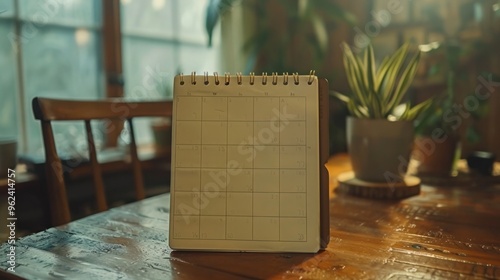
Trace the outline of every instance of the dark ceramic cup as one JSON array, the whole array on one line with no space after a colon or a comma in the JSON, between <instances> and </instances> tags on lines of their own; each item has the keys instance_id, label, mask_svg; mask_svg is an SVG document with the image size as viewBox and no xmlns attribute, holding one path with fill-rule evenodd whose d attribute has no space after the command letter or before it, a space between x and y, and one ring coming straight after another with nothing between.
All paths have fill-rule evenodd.
<instances>
[{"instance_id":1,"label":"dark ceramic cup","mask_svg":"<svg viewBox=\"0 0 500 280\"><path fill-rule=\"evenodd\" d=\"M485 176L491 176L493 171L493 168L495 160L495 155L489 152L476 151L476 152L471 153L467 158L467 163L470 170Z\"/></svg>"}]
</instances>

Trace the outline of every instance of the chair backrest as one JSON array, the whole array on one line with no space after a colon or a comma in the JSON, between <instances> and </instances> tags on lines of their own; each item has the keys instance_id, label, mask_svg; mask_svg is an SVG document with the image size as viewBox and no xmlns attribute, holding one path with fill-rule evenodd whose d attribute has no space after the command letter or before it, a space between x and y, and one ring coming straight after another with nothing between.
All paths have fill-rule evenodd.
<instances>
[{"instance_id":1,"label":"chair backrest","mask_svg":"<svg viewBox=\"0 0 500 280\"><path fill-rule=\"evenodd\" d=\"M97 207L98 211L108 210L101 169L97 160L96 149L91 127L91 120L119 120L128 122L130 130L130 155L134 178L135 191L137 200L143 199L145 195L141 166L137 153L137 149L132 119L138 117L172 117L172 101L130 102L119 99L109 99L98 101L65 100L42 98L33 98L32 105L35 119L40 120L42 129L46 159L46 173L47 185L51 207L51 219L53 225L60 225L70 222L71 218L65 184L63 176L63 166L57 153L51 121L69 121L80 120L84 122L86 128L89 157L91 163Z\"/></svg>"}]
</instances>

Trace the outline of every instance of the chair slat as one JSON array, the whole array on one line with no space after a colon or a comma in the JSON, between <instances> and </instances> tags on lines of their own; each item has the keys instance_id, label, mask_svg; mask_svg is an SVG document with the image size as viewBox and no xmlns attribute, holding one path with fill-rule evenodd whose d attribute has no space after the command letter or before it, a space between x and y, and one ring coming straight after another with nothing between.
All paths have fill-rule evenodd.
<instances>
[{"instance_id":1,"label":"chair slat","mask_svg":"<svg viewBox=\"0 0 500 280\"><path fill-rule=\"evenodd\" d=\"M143 178L141 166L138 156L133 123L132 119L126 119L129 125L130 133L130 153L132 166L134 174L135 187L136 193L136 199L140 200L145 198L145 194L143 182Z\"/></svg>"},{"instance_id":2,"label":"chair slat","mask_svg":"<svg viewBox=\"0 0 500 280\"><path fill-rule=\"evenodd\" d=\"M32 101L37 103L36 109L33 104L35 118L42 120L80 120L103 119L120 119L125 121L127 118L144 117L157 117L170 116L172 111L172 101L127 102L121 99L111 99L100 101L88 101L66 100L43 98L36 98Z\"/></svg>"},{"instance_id":3,"label":"chair slat","mask_svg":"<svg viewBox=\"0 0 500 280\"><path fill-rule=\"evenodd\" d=\"M85 124L87 135L87 139L89 154L89 158L91 162L93 172L94 189L96 198L97 206L98 211L104 211L108 209L105 192L103 179L102 178L102 172L99 163L97 159L95 144L91 126L90 120L85 120Z\"/></svg>"},{"instance_id":4,"label":"chair slat","mask_svg":"<svg viewBox=\"0 0 500 280\"><path fill-rule=\"evenodd\" d=\"M65 224L71 221L71 217L63 174L63 166L57 154L51 122L56 121L81 120L85 121L90 162L91 161L96 200L98 211L107 210L107 204L101 167L98 162L96 149L90 120L125 120L130 124L131 140L130 146L131 166L133 171L136 196L137 200L145 198L145 193L141 163L138 157L136 142L133 124L133 118L140 117L172 117L172 101L127 102L121 99L110 99L98 101L83 101L42 98L34 98L32 102L33 110L36 119L40 120L43 134L46 157L46 174L51 210L52 222L54 226Z\"/></svg>"},{"instance_id":5,"label":"chair slat","mask_svg":"<svg viewBox=\"0 0 500 280\"><path fill-rule=\"evenodd\" d=\"M42 121L41 124L46 156L46 162L45 166L48 196L51 210L51 219L53 224L60 225L71 221L70 213L66 190L63 177L63 168L60 159L56 153L52 127L50 122L46 121Z\"/></svg>"}]
</instances>

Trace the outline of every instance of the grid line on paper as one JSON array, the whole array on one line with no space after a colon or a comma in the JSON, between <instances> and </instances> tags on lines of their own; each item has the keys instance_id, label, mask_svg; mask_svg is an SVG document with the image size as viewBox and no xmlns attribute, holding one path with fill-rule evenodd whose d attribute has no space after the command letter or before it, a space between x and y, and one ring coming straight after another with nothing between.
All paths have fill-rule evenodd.
<instances>
[{"instance_id":1,"label":"grid line on paper","mask_svg":"<svg viewBox=\"0 0 500 280\"><path fill-rule=\"evenodd\" d=\"M281 169L281 125L282 125L281 121L281 117L282 116L278 115L279 135L279 139L278 143L280 147L278 149L279 166L278 173L278 236L281 240L281 209L280 211L281 203L281 188L280 190L281 184L281 173L280 175ZM279 100L279 111L280 113L282 109L281 106L281 100Z\"/></svg>"},{"instance_id":2,"label":"grid line on paper","mask_svg":"<svg viewBox=\"0 0 500 280\"><path fill-rule=\"evenodd\" d=\"M200 211L198 213L199 224L198 225L198 239L211 240L242 240L249 241L247 240L264 241L285 241L296 242L288 240L282 240L281 235L281 218L294 218L307 219L307 185L305 190L301 190L297 187L293 186L297 191L284 191L287 190L292 190L292 185L284 190L281 189L281 184L283 181L281 170L299 170L304 171L306 180L307 183L307 164L304 168L297 165L292 165L288 164L287 159L295 160L296 157L292 148L289 148L282 151L282 147L297 147L298 150L301 146L306 160L308 152L307 147L307 138L305 134L307 128L304 128L303 137L306 141L302 142L297 141L295 144L289 140L284 143L281 138L281 128L284 126L283 121L287 121L289 123L302 123L307 124L307 114L303 115L306 119L296 120L283 118L281 113L285 113L283 110L287 110L283 107L288 105L287 99L292 99L299 98L303 100L307 100L303 97L294 97L292 98L288 97L285 99L277 97L278 103L279 114L277 114L279 126L278 139L278 144L270 143L262 144L264 148L274 147L278 148L277 152L278 162L278 167L261 167L266 165L262 165L260 161L256 163L256 161L252 159L251 167L243 166L238 166L243 170L251 171L251 175L249 179L251 183L248 185L251 189L240 191L232 189L228 191L228 176L230 176L228 163L230 159L233 159L228 151L228 147L236 147L240 145L229 144L229 110L230 106L229 101L229 97L225 97L226 104L226 117L225 122L226 128L225 143L221 142L222 138L218 138L221 140L214 141L209 138L204 139L203 134L212 132L209 127L202 125L207 122L214 122L215 120L210 119L206 120L203 113L211 108L208 104L205 104L205 98L212 98L210 97L200 97L201 101L201 120L197 121L201 123L200 132L200 149L198 149L200 163L198 168L200 173L199 187L197 200L200 205L204 194L203 181L204 183L203 175L201 175L204 168L213 168L210 166L204 166L203 161L204 156L203 149L211 147L218 146L225 150L225 167L219 168L225 171L226 188L225 193L225 215L218 215ZM274 192L277 192L278 201L277 216L272 216L253 215L256 213L264 213L261 211L255 213L254 208L259 204L255 204L255 198L254 194L272 194L265 191L256 191L255 173L252 171L259 170L270 170L275 168L277 171L278 189ZM250 192L251 196L250 197L251 201L250 206L251 214L247 215L228 215L229 192L236 194L241 193L246 193ZM237 120L231 120L231 122L247 122L252 124L252 135L248 135L254 139L251 143L247 143L247 146L252 150L253 159L258 156L256 147L262 143L258 142L255 133L260 133L259 126L266 122L265 115L259 114L257 117L260 120L256 120L256 109L255 106L257 97L252 97L252 118L245 121ZM284 205L284 208L287 213L283 216L281 205L282 194L295 194L297 193L303 193L306 195L305 204L306 206L304 214L306 215L305 217L300 214L299 216L290 215L291 211L287 210L294 207L290 204ZM229 238L228 235L228 217L232 217L251 218L250 230L250 239L236 236ZM258 232L254 232L253 226L255 228L254 218L270 218L268 219L276 218L278 224L277 228L278 234L278 239L272 239L266 240L266 236L261 235L255 236ZM223 239L219 239L211 237L207 237L204 226L202 230L201 220L204 216L211 217L221 217L222 225L225 226L225 230L223 234L218 236L223 236ZM262 219L257 221L259 229L263 227ZM175 237L178 239L194 239L187 236L183 238ZM190 193L186 190L180 190L176 193L184 193L182 192ZM297 106L295 101L288 101L293 105ZM180 120L184 122L196 121L198 120ZM177 145L188 145L182 142ZM264 196L256 196L260 200ZM265 149L261 155L265 155L266 153ZM190 166L177 166L185 168ZM286 101L282 106L282 100ZM256 122L260 122L260 125L256 125ZM299 110L306 110L299 107ZM266 116L274 116L269 114ZM209 154L205 154L206 158ZM301 242L308 241L306 240L300 241ZM282 160L282 155L285 158ZM218 158L222 161L223 158ZM260 95L258 98L262 98ZM290 130L289 132L286 134L290 134ZM305 142L305 144L299 145Z\"/></svg>"},{"instance_id":3,"label":"grid line on paper","mask_svg":"<svg viewBox=\"0 0 500 280\"><path fill-rule=\"evenodd\" d=\"M228 150L229 136L229 101L229 96L226 101L226 174L225 181L226 179L225 186L226 184L225 191L225 211L224 228L224 239L227 239L227 208L228 194L227 196L228 182L228 170L229 154Z\"/></svg>"},{"instance_id":4,"label":"grid line on paper","mask_svg":"<svg viewBox=\"0 0 500 280\"><path fill-rule=\"evenodd\" d=\"M256 158L255 141L255 97L253 97L252 100L252 136L253 134L252 149L253 156L252 163L252 170L255 170L255 156ZM254 222L253 211L254 211L253 206L254 201L253 192L255 188L253 174L254 176L254 171L252 171L252 210L251 208L252 214L252 231L251 229L252 237L252 241L254 238L254 231L253 227L254 225L253 220Z\"/></svg>"},{"instance_id":5,"label":"grid line on paper","mask_svg":"<svg viewBox=\"0 0 500 280\"><path fill-rule=\"evenodd\" d=\"M305 212L306 220L306 225L307 223L308 222L307 199L307 195L306 195L305 206L306 211ZM307 147L308 143L308 140L306 136L305 138L305 144L306 154L308 153ZM305 181L308 182L307 180L308 172L305 172L304 177L305 175ZM307 114L305 114L305 122L307 125L307 121L308 117ZM307 230L306 231L306 235L304 239L307 241L308 237L307 232ZM305 100L305 108L307 108L307 97ZM306 183L306 194L307 194L307 187L308 187ZM306 161L308 160L307 155L306 157ZM306 164L306 166L310 166L308 165ZM306 230L307 228L307 225L306 226Z\"/></svg>"},{"instance_id":6,"label":"grid line on paper","mask_svg":"<svg viewBox=\"0 0 500 280\"><path fill-rule=\"evenodd\" d=\"M199 217L199 222L198 227L199 231L198 235L201 240L201 213L202 211L201 206L201 202L202 188L203 188L202 184L202 180L203 160L203 126L204 120L203 116L204 108L204 98L206 97L201 97L201 101L200 122L200 147L199 151L200 155L200 176L198 204L200 206L198 211Z\"/></svg>"}]
</instances>

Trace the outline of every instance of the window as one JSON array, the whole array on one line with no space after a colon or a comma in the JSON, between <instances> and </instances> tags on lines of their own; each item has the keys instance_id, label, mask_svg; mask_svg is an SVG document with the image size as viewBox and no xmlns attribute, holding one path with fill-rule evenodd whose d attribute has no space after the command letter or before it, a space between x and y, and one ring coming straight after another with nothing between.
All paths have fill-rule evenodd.
<instances>
[{"instance_id":1,"label":"window","mask_svg":"<svg viewBox=\"0 0 500 280\"><path fill-rule=\"evenodd\" d=\"M125 97L137 99L171 97L173 87L172 83L175 74L182 72L187 73L194 71L201 73L205 71L217 71L219 58L219 51L217 47L207 48L207 38L204 28L204 13L209 0L121 0L123 65L125 81ZM151 135L147 119L137 119L135 124L138 143L151 142Z\"/></svg>"},{"instance_id":2,"label":"window","mask_svg":"<svg viewBox=\"0 0 500 280\"><path fill-rule=\"evenodd\" d=\"M6 101L0 104L2 113L0 126L6 137L18 139L20 152L41 153L43 145L39 123L34 120L31 107L31 101L34 96L95 99L104 96L100 50L101 46L100 36L101 28L100 4L98 0L76 0L58 1L18 0L16 1L1 1L0 10L6 10L0 22L2 31L1 52L0 68L9 70L7 76L0 78L0 88L7 90L0 92L0 98ZM64 134L71 133L78 138L83 138L83 133L72 124L69 131L66 126L54 125L56 138L64 139ZM66 149L66 143L61 143L61 149Z\"/></svg>"},{"instance_id":3,"label":"window","mask_svg":"<svg viewBox=\"0 0 500 280\"><path fill-rule=\"evenodd\" d=\"M103 66L103 42L102 38L103 20L103 2L111 0L1 0L0 7L0 71L0 138L14 138L19 141L19 153L43 154L43 143L39 123L34 120L31 107L31 99L36 96L81 99L96 99L106 97L106 76ZM204 12L209 0L120 0L123 75L125 81L124 92L125 98L150 99L171 97L173 76L178 72L205 71L217 71L219 63L218 47L207 48L204 27ZM85 150L83 125L72 123L54 126L58 149L72 153L78 150ZM137 126L138 143L151 141L149 125L145 121ZM95 135L99 143L104 137L103 132Z\"/></svg>"}]
</instances>

